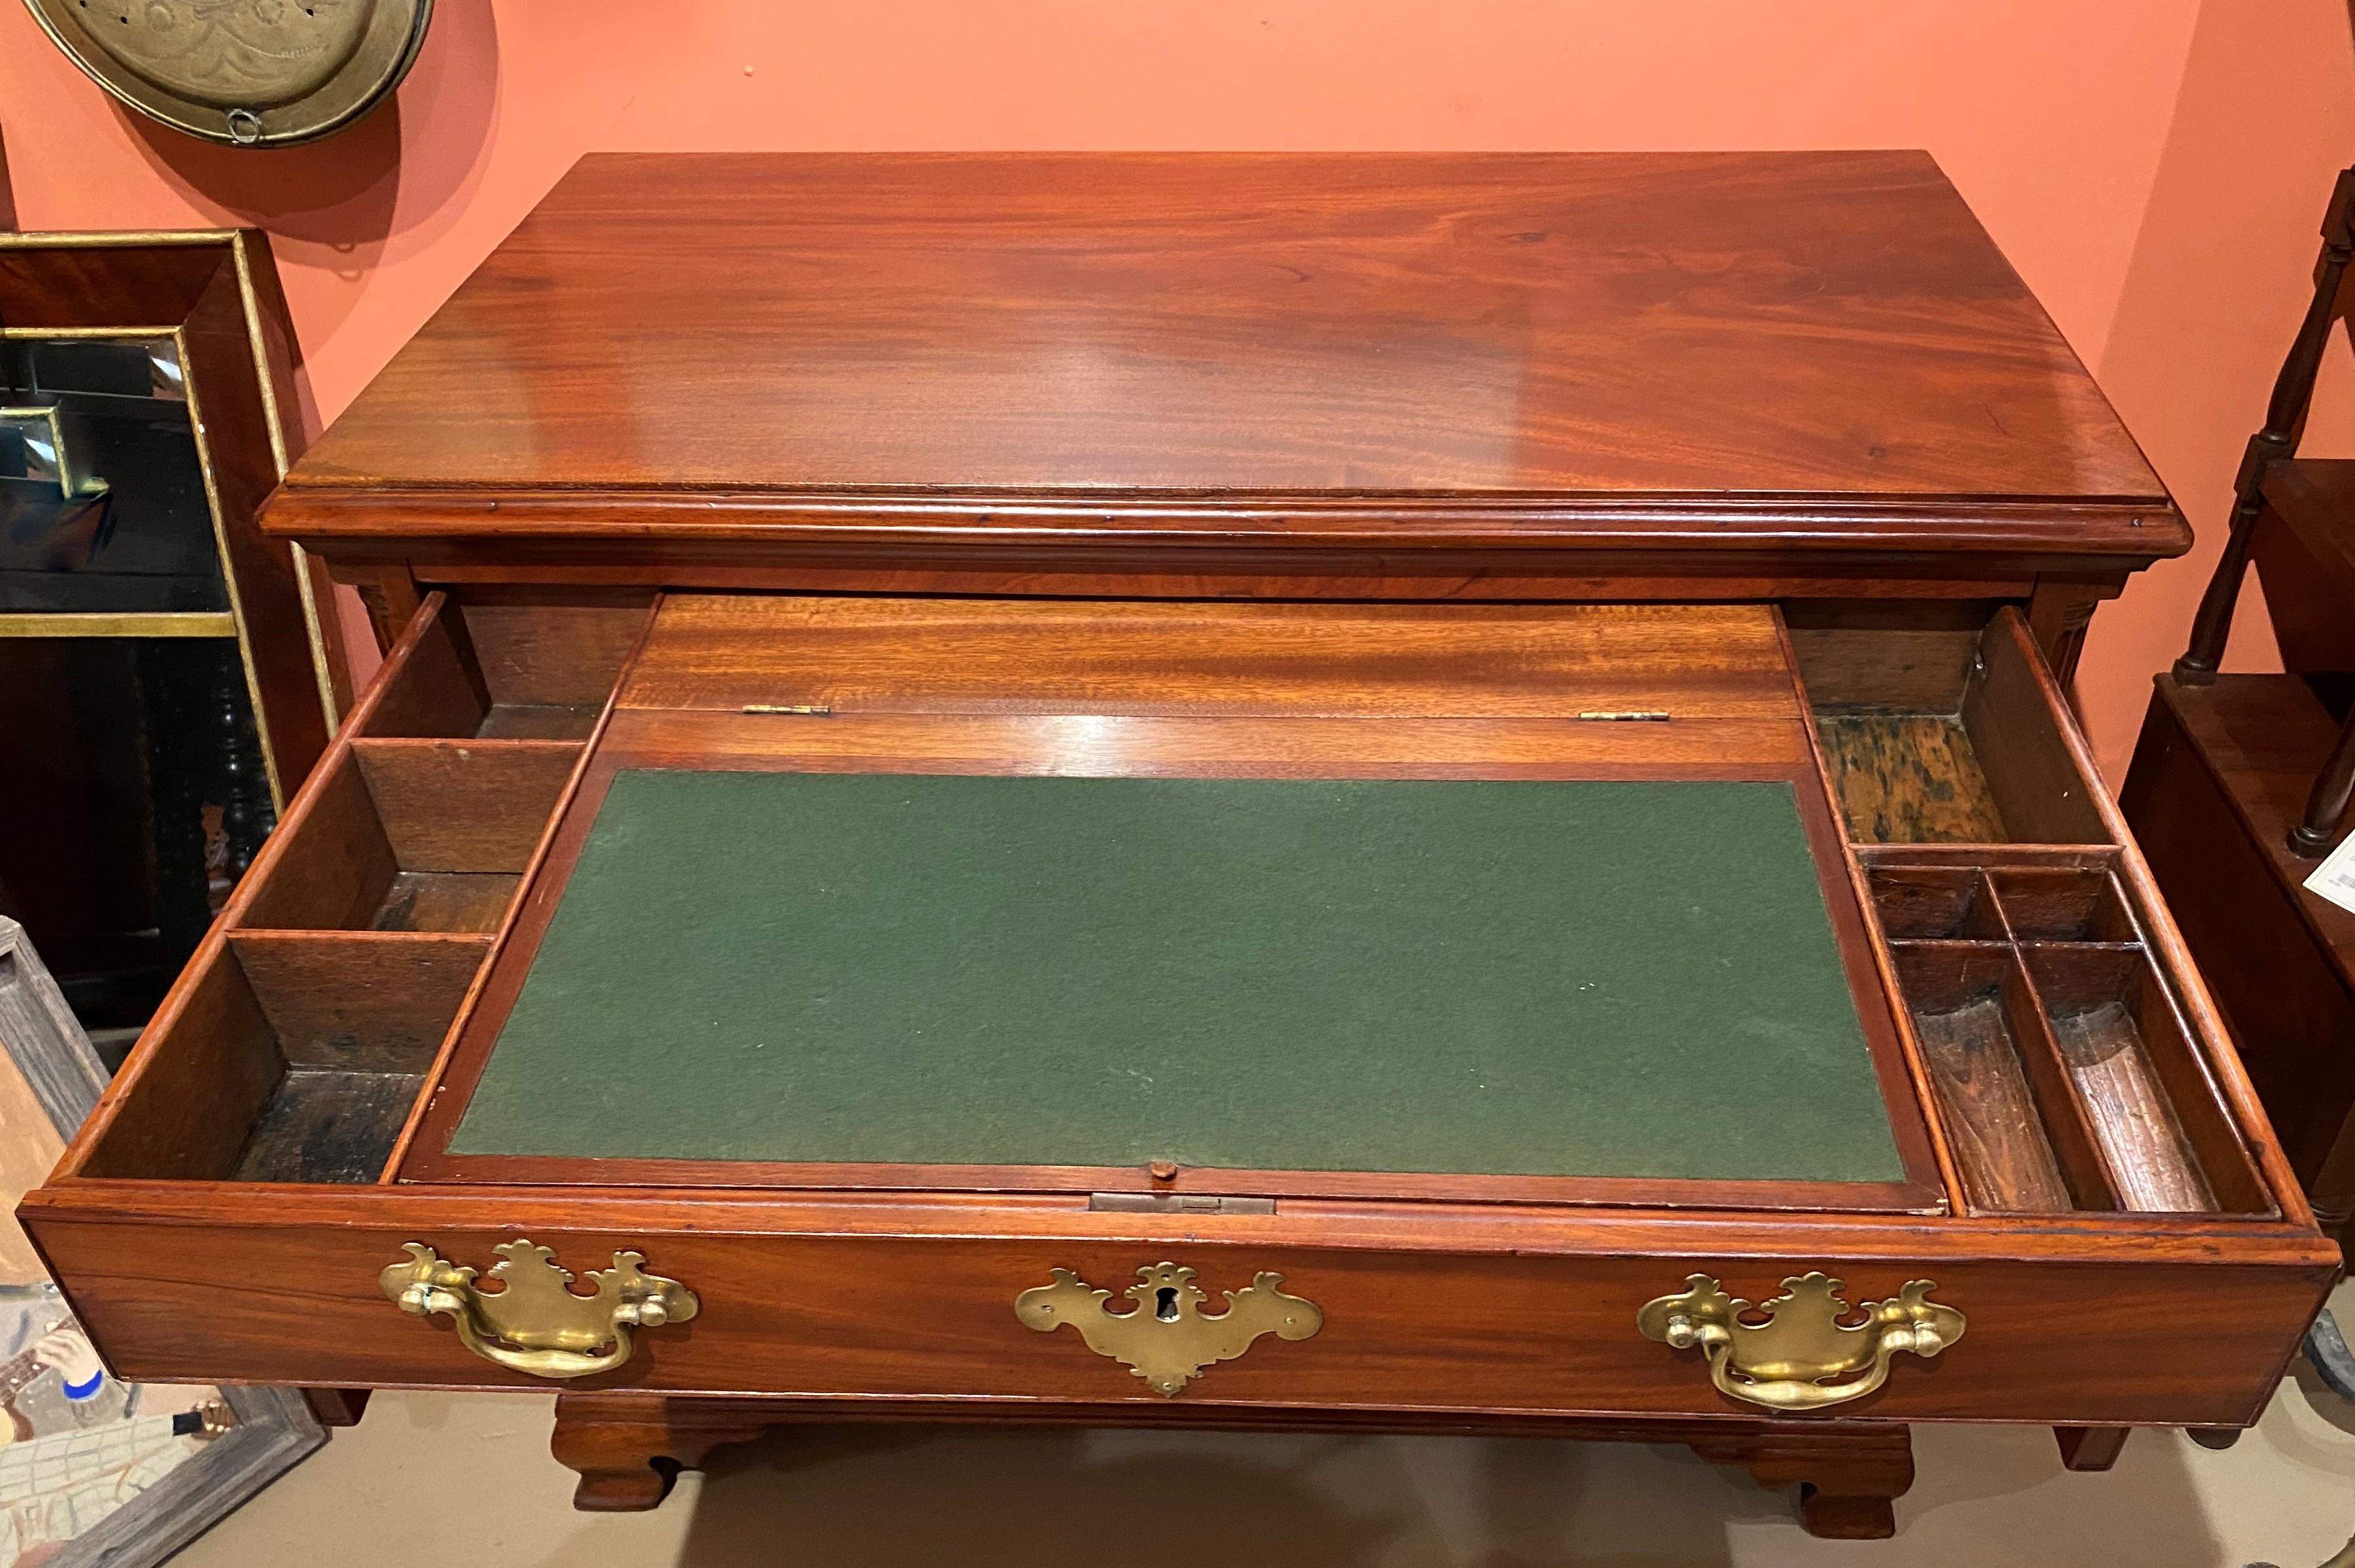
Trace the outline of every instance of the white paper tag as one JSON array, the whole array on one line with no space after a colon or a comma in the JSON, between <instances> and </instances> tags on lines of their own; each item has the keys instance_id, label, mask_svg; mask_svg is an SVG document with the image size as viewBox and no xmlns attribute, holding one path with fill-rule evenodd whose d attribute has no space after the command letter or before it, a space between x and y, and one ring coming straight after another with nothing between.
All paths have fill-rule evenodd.
<instances>
[{"instance_id":1,"label":"white paper tag","mask_svg":"<svg viewBox=\"0 0 2355 1568\"><path fill-rule=\"evenodd\" d=\"M2350 835L2337 847L2303 885L2307 890L2345 909L2355 912L2355 835Z\"/></svg>"}]
</instances>

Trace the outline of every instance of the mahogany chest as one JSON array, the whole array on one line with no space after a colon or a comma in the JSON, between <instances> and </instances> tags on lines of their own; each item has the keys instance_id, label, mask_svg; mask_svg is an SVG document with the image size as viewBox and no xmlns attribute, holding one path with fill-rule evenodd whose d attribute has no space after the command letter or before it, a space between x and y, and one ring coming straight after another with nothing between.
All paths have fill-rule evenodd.
<instances>
[{"instance_id":1,"label":"mahogany chest","mask_svg":"<svg viewBox=\"0 0 2355 1568\"><path fill-rule=\"evenodd\" d=\"M2336 1270L2063 697L2093 607L2190 537L2160 484L2061 337L1925 155L602 155L579 165L298 464L264 514L368 600L389 656L101 1108L23 1216L103 1353L123 1376L350 1389L560 1387L556 1443L588 1507L647 1507L710 1446L782 1422L938 1420L1525 1433L1682 1442L1801 1493L1819 1533L1886 1534L1919 1420L2049 1424L2077 1467L2105 1465L2130 1425L2244 1426L2262 1409Z\"/></svg>"}]
</instances>

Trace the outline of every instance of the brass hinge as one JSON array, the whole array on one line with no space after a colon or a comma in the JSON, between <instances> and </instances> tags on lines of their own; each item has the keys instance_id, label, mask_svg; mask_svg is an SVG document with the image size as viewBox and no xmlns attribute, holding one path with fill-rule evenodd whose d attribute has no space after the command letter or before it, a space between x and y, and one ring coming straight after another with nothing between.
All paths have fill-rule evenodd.
<instances>
[{"instance_id":1,"label":"brass hinge","mask_svg":"<svg viewBox=\"0 0 2355 1568\"><path fill-rule=\"evenodd\" d=\"M1263 1198L1150 1192L1101 1192L1091 1194L1088 1206L1091 1211L1196 1215L1224 1214L1272 1215L1277 1211L1274 1199Z\"/></svg>"}]
</instances>

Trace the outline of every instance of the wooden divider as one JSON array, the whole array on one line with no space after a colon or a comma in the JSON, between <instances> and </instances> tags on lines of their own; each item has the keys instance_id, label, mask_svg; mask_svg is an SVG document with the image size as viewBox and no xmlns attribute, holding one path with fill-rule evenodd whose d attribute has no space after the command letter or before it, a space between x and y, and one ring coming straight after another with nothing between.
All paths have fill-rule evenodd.
<instances>
[{"instance_id":1,"label":"wooden divider","mask_svg":"<svg viewBox=\"0 0 2355 1568\"><path fill-rule=\"evenodd\" d=\"M88 1176L356 1183L378 1181L539 839L556 809L647 609L645 596L573 603L542 596L465 607L435 594L409 628L373 689L281 824L261 869L238 893L184 985L150 1029L115 1113L82 1170Z\"/></svg>"},{"instance_id":2,"label":"wooden divider","mask_svg":"<svg viewBox=\"0 0 2355 1568\"><path fill-rule=\"evenodd\" d=\"M2152 955L2113 864L2082 864L2082 851L1979 847L1953 863L1882 862L1868 852L1866 876L1973 1209L1988 1213L2030 1213L2115 1209L2154 1213L2266 1213L2272 1204L2204 1070L2192 1037Z\"/></svg>"}]
</instances>

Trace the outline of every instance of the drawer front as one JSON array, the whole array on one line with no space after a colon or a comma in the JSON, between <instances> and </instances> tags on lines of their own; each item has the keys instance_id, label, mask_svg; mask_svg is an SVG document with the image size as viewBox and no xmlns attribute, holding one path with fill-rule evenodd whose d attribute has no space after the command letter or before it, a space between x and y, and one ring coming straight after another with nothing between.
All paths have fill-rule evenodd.
<instances>
[{"instance_id":1,"label":"drawer front","mask_svg":"<svg viewBox=\"0 0 2355 1568\"><path fill-rule=\"evenodd\" d=\"M1636 1328L1638 1309L1703 1273L1753 1301L1778 1294L1784 1278L1820 1267L1845 1280L1849 1302L1886 1299L1917 1278L1968 1319L1960 1339L1934 1360L1898 1354L1881 1392L1834 1408L1842 1419L1997 1419L2073 1424L2235 1424L2254 1419L2329 1281L2328 1269L2297 1247L2155 1238L2124 1262L2055 1235L2049 1246L1975 1237L1867 1236L1835 1221L1724 1225L1689 1253L1655 1220L1529 1227L1516 1247L1446 1248L1444 1221L1389 1242L1284 1216L1217 1221L1255 1234L1106 1234L1122 1217L1039 1211L1018 1221L1028 1235L890 1233L797 1213L807 1232L732 1228L780 1206L736 1200L704 1226L668 1213L622 1222L633 1204L547 1197L497 1204L380 1191L333 1201L348 1223L325 1223L298 1193L278 1194L242 1224L98 1206L84 1186L39 1194L25 1215L112 1365L130 1378L428 1387L549 1386L469 1351L446 1318L409 1316L385 1296L379 1275L420 1242L448 1261L488 1271L498 1245L527 1236L575 1274L609 1267L617 1250L643 1253L646 1271L687 1285L700 1305L691 1320L638 1332L627 1362L570 1387L818 1395L1162 1402L1125 1364L1090 1347L1075 1326L1039 1331L1017 1317L1016 1298L1065 1271L1115 1296L1165 1260L1195 1269L1209 1311L1267 1272L1322 1317L1310 1338L1262 1334L1231 1360L1209 1361L1176 1398L1183 1403L1678 1415L1762 1413L1713 1390L1702 1355L1649 1340ZM2228 1249L2251 1262L2222 1265L2199 1257ZM588 1208L610 1212L612 1229L583 1224Z\"/></svg>"}]
</instances>

